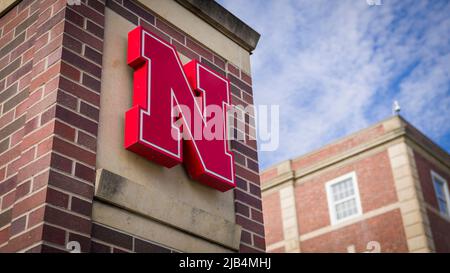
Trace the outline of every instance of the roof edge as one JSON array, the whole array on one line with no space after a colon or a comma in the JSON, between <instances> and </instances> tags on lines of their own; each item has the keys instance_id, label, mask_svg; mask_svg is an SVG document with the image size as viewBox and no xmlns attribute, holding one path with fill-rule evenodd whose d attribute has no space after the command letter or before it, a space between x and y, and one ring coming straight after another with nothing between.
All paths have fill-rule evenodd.
<instances>
[{"instance_id":1,"label":"roof edge","mask_svg":"<svg viewBox=\"0 0 450 273\"><path fill-rule=\"evenodd\" d=\"M382 120L367 127L335 140L317 149L315 149L302 155L274 164L265 169L260 171L260 175L264 175L281 166L288 164L290 165L290 162L301 159L314 154L332 146L342 142L351 138L357 135L367 131L378 126L383 125L390 121L396 121L392 128L386 130L383 135L384 135L390 131L400 128L405 129L405 136L419 144L420 144L429 150L434 151L433 155L436 157L441 159L449 164L450 164L450 153L438 144L431 139L424 133L419 130L408 121L404 117L400 115L394 115ZM291 169L290 171L296 171Z\"/></svg>"},{"instance_id":2,"label":"roof edge","mask_svg":"<svg viewBox=\"0 0 450 273\"><path fill-rule=\"evenodd\" d=\"M0 1L0 17L4 16L7 12L8 12L15 6L20 2L22 1L20 0L4 0Z\"/></svg>"},{"instance_id":3,"label":"roof edge","mask_svg":"<svg viewBox=\"0 0 450 273\"><path fill-rule=\"evenodd\" d=\"M221 32L251 53L256 47L260 38L260 34L237 17L225 8L215 1L209 0L174 0L195 14Z\"/></svg>"}]
</instances>

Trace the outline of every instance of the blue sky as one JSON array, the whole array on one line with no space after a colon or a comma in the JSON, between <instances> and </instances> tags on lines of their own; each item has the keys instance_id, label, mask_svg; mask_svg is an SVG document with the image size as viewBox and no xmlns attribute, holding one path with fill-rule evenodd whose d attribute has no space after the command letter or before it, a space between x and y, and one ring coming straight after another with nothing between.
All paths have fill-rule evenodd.
<instances>
[{"instance_id":1,"label":"blue sky","mask_svg":"<svg viewBox=\"0 0 450 273\"><path fill-rule=\"evenodd\" d=\"M280 146L275 152L260 152L260 165L263 169L275 163L304 154L332 141L391 116L393 100L398 100L402 109L400 114L446 150L450 152L450 0L382 0L381 6L371 6L364 0L218 0L221 4L262 34L259 44L252 57L252 71L256 104L280 104Z\"/></svg>"}]
</instances>

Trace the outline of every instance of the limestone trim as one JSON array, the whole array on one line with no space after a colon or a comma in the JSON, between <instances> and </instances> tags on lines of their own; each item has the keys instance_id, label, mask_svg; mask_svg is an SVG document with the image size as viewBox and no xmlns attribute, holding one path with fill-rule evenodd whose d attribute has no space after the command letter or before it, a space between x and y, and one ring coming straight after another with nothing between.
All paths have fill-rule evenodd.
<instances>
[{"instance_id":1,"label":"limestone trim","mask_svg":"<svg viewBox=\"0 0 450 273\"><path fill-rule=\"evenodd\" d=\"M433 158L434 161L438 161L440 165L444 165L446 169L450 169L450 154L439 146L426 136L409 124L407 124L406 131L407 144L411 146L416 152L418 147L419 151L420 149L421 154L425 154L429 156L427 157Z\"/></svg>"},{"instance_id":2,"label":"limestone trim","mask_svg":"<svg viewBox=\"0 0 450 273\"><path fill-rule=\"evenodd\" d=\"M299 245L301 248L301 242L332 232L353 224L373 218L378 216L401 208L401 203L397 202L371 211L363 214L362 215L341 223L336 225L331 226L331 225L303 234L299 234L298 239L299 237ZM268 245L266 250L269 251L285 246L286 242L284 240Z\"/></svg>"},{"instance_id":3,"label":"limestone trim","mask_svg":"<svg viewBox=\"0 0 450 273\"><path fill-rule=\"evenodd\" d=\"M421 143L417 141L413 138L407 137L406 140L407 145L413 149L415 153L419 154L428 161L435 165L440 169L438 170L446 173L446 174L450 176L450 162L446 162L446 160L438 156L425 146L420 144Z\"/></svg>"},{"instance_id":4,"label":"limestone trim","mask_svg":"<svg viewBox=\"0 0 450 273\"><path fill-rule=\"evenodd\" d=\"M266 247L267 252L269 252L275 249L276 249L280 248L285 247L286 244L284 240L271 244Z\"/></svg>"},{"instance_id":5,"label":"limestone trim","mask_svg":"<svg viewBox=\"0 0 450 273\"><path fill-rule=\"evenodd\" d=\"M272 188L274 191L278 191L279 189L280 188L276 186L280 186L287 182L293 181L294 179L294 172L290 172L279 175L272 180L269 182L267 182L264 184L262 186L263 195L269 194L272 192Z\"/></svg>"},{"instance_id":6,"label":"limestone trim","mask_svg":"<svg viewBox=\"0 0 450 273\"><path fill-rule=\"evenodd\" d=\"M335 167L343 163L347 164L348 162L362 158L373 154L373 152L378 152L384 149L389 145L396 142L401 142L405 132L404 130L400 130L391 132L363 145L356 147L336 156L331 157L305 169L290 172L290 173L280 175L262 184L262 189L264 192L268 190L293 179L295 179L296 183L301 183L303 179L330 167ZM368 150L372 153L367 154Z\"/></svg>"},{"instance_id":7,"label":"limestone trim","mask_svg":"<svg viewBox=\"0 0 450 273\"><path fill-rule=\"evenodd\" d=\"M281 209L282 222L284 241L284 247L286 252L292 253L296 253L300 252L299 238L298 233L298 225L296 205L295 198L295 189L293 183L289 183L288 185L279 190L279 194Z\"/></svg>"},{"instance_id":8,"label":"limestone trim","mask_svg":"<svg viewBox=\"0 0 450 273\"><path fill-rule=\"evenodd\" d=\"M251 73L250 56L250 52L243 47L234 40L229 37L222 32L218 30L199 16L192 16L193 14L190 10L178 2L177 1L157 0L138 0L139 3L178 28L195 39L201 44L208 48L222 57L240 68L249 74Z\"/></svg>"},{"instance_id":9,"label":"limestone trim","mask_svg":"<svg viewBox=\"0 0 450 273\"><path fill-rule=\"evenodd\" d=\"M0 3L0 17L7 13L8 11L21 1L22 0L1 0Z\"/></svg>"},{"instance_id":10,"label":"limestone trim","mask_svg":"<svg viewBox=\"0 0 450 273\"><path fill-rule=\"evenodd\" d=\"M197 252L216 253L231 253L236 251L213 243L202 238L193 236L174 228L170 227L159 222L142 216L137 214L133 214L126 210L97 201L94 201L92 218L93 222L121 231L146 240L157 242L162 245L187 253Z\"/></svg>"},{"instance_id":11,"label":"limestone trim","mask_svg":"<svg viewBox=\"0 0 450 273\"><path fill-rule=\"evenodd\" d=\"M175 0L179 3L220 31L250 52L255 49L260 38L260 34L246 24L230 12L215 1L201 0Z\"/></svg>"},{"instance_id":12,"label":"limestone trim","mask_svg":"<svg viewBox=\"0 0 450 273\"><path fill-rule=\"evenodd\" d=\"M359 135L364 132L370 131L380 126L382 126L384 130L385 133L399 129L402 129L403 125L402 123L402 119L398 116L393 116L395 117L390 117L386 119L372 125L368 127L345 136L323 146L318 149L309 152L297 157L293 158L292 161L295 161L302 158L307 157L316 153L319 151L329 148L337 144L343 143L347 140Z\"/></svg>"},{"instance_id":13,"label":"limestone trim","mask_svg":"<svg viewBox=\"0 0 450 273\"><path fill-rule=\"evenodd\" d=\"M99 169L97 172L95 195L96 198L108 204L145 217L204 239L224 246L230 249L237 250L239 249L241 230L240 226L220 216L214 215L199 208L178 200L155 188L148 188L121 176L104 169Z\"/></svg>"},{"instance_id":14,"label":"limestone trim","mask_svg":"<svg viewBox=\"0 0 450 273\"><path fill-rule=\"evenodd\" d=\"M331 157L303 170L299 170L295 172L295 179L301 178L318 171L337 164L341 162L355 157L368 151L376 148L400 138L404 135L405 131L400 129L397 131L391 132L384 135L372 141L362 145L349 150L339 155Z\"/></svg>"},{"instance_id":15,"label":"limestone trim","mask_svg":"<svg viewBox=\"0 0 450 273\"><path fill-rule=\"evenodd\" d=\"M372 210L359 216L335 225L329 225L325 227L304 234L300 234L300 242L308 240L322 235L327 233L332 232L351 225L359 222L367 220L392 211L400 208L400 204L398 202L373 210Z\"/></svg>"},{"instance_id":16,"label":"limestone trim","mask_svg":"<svg viewBox=\"0 0 450 273\"><path fill-rule=\"evenodd\" d=\"M435 252L435 249L430 226L427 214L423 195L414 158L413 150L404 142L389 147L388 152L398 199L400 204L400 210L402 217L408 248L410 252Z\"/></svg>"},{"instance_id":17,"label":"limestone trim","mask_svg":"<svg viewBox=\"0 0 450 273\"><path fill-rule=\"evenodd\" d=\"M373 148L373 149L367 151L348 158L344 160L330 166L310 173L295 180L295 183L298 185L305 183L309 183L310 179L321 175L326 172L338 169L348 165L365 159L375 155L379 153L387 151L388 147L402 141L402 137L395 140Z\"/></svg>"},{"instance_id":18,"label":"limestone trim","mask_svg":"<svg viewBox=\"0 0 450 273\"><path fill-rule=\"evenodd\" d=\"M450 169L450 155L443 150L439 146L435 144L424 135L419 132L415 132L415 128L400 116L394 116L373 125L361 131L356 132L322 147L319 149L303 155L294 159L278 164L281 165L307 156L342 142L361 133L372 129L382 124L386 132L381 136L361 145L357 146L342 153L328 158L310 166L304 169L297 170L293 170L295 179L302 178L323 169L370 150L390 142L399 141L404 142L406 138L407 144L413 147L415 151L419 151L424 156L428 159L432 159L436 163L444 170ZM290 180L288 179L283 179L282 172L278 172L278 176L262 183L262 190L264 191ZM433 152L432 148L440 151L440 154ZM265 172L273 169L273 167L262 172ZM426 146L424 142L430 142ZM424 139L418 139L419 136Z\"/></svg>"}]
</instances>

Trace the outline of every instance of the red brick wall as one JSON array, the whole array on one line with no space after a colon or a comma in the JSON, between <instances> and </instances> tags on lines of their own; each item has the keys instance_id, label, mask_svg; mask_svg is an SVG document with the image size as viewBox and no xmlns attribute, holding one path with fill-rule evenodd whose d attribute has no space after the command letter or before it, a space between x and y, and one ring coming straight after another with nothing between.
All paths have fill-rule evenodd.
<instances>
[{"instance_id":1,"label":"red brick wall","mask_svg":"<svg viewBox=\"0 0 450 273\"><path fill-rule=\"evenodd\" d=\"M172 253L177 251L166 246L164 246L136 237L131 234L121 231L110 228L109 227L94 223L92 229L92 236L93 238L90 251L94 253L124 253L128 252L145 253Z\"/></svg>"},{"instance_id":2,"label":"red brick wall","mask_svg":"<svg viewBox=\"0 0 450 273\"><path fill-rule=\"evenodd\" d=\"M426 203L430 205L437 210L439 210L431 175L431 171L433 171L448 181L446 182L449 183L450 179L449 170L445 172L432 163L426 159L420 154L414 151L414 156L418 172L422 190L424 197Z\"/></svg>"},{"instance_id":3,"label":"red brick wall","mask_svg":"<svg viewBox=\"0 0 450 273\"><path fill-rule=\"evenodd\" d=\"M356 252L363 252L367 250L367 243L371 241L378 241L381 245L381 252L408 252L408 248L401 218L400 210L396 209L369 219L362 221L356 223L328 233L301 242L301 252L347 252L347 247L354 244Z\"/></svg>"},{"instance_id":4,"label":"red brick wall","mask_svg":"<svg viewBox=\"0 0 450 273\"><path fill-rule=\"evenodd\" d=\"M295 171L299 169L306 168L319 162L327 158L338 155L344 152L356 147L360 145L368 142L384 134L385 133L384 128L382 124L362 131L348 137L343 140L331 144L311 153L292 160L291 165L291 169ZM261 174L261 178L262 184L280 175L277 171L276 167L265 170Z\"/></svg>"},{"instance_id":5,"label":"red brick wall","mask_svg":"<svg viewBox=\"0 0 450 273\"><path fill-rule=\"evenodd\" d=\"M424 196L425 202L439 212L439 209L433 184L431 174L432 170L448 181L447 182L448 185L450 182L450 170L444 171L426 159L418 152L414 152L414 156L418 172L422 190ZM437 252L450 252L450 221L446 220L435 212L427 208L427 213L428 215L436 249Z\"/></svg>"},{"instance_id":6,"label":"red brick wall","mask_svg":"<svg viewBox=\"0 0 450 273\"><path fill-rule=\"evenodd\" d=\"M229 78L231 82L232 103L246 106L254 102L250 76L148 10L142 7L135 1L109 0L82 0L80 5L69 6L65 0L23 0L0 19L0 103L2 107L0 122L0 251L63 251L67 242L76 238L87 252L91 247L91 211L95 178L96 148L101 82L104 18L105 5L136 25L142 25L176 46L179 51L190 58L196 59ZM250 138L250 125L254 126L254 117L247 114L243 120L235 119L234 124L244 123L245 133L234 129L235 134L246 135L245 140L240 141L234 140L231 145L236 157L237 188L235 194L236 222L243 227L240 251L251 252L264 251L265 246L256 141ZM97 233L93 232L93 241L97 242Z\"/></svg>"},{"instance_id":7,"label":"red brick wall","mask_svg":"<svg viewBox=\"0 0 450 273\"><path fill-rule=\"evenodd\" d=\"M274 168L266 170L262 172L260 178L261 176L261 181L263 184L271 179L272 179L278 176L278 171L276 167L274 167Z\"/></svg>"},{"instance_id":8,"label":"red brick wall","mask_svg":"<svg viewBox=\"0 0 450 273\"><path fill-rule=\"evenodd\" d=\"M299 229L300 234L304 234L326 226L330 225L330 219L325 186L326 182L350 172L355 171L358 183L363 214L390 204L397 202L397 197L394 182L387 151L383 151L338 168L332 169L305 181L297 185L295 190L298 215Z\"/></svg>"},{"instance_id":9,"label":"red brick wall","mask_svg":"<svg viewBox=\"0 0 450 273\"><path fill-rule=\"evenodd\" d=\"M327 146L317 151L292 161L292 169L295 170L309 166L319 162L325 159L339 154L345 151L347 151L357 146L367 142L380 136L384 133L384 128L382 124L377 126L363 131L344 139L344 140Z\"/></svg>"},{"instance_id":10,"label":"red brick wall","mask_svg":"<svg viewBox=\"0 0 450 273\"><path fill-rule=\"evenodd\" d=\"M0 90L2 107L0 136L2 147L0 157L0 190L1 208L0 213L4 221L0 227L0 251L9 250L19 250L29 246L39 241L42 234L47 232L48 228L41 223L44 211L43 206L47 198L45 189L46 171L52 161L52 154L48 151L51 144L50 135L57 124L50 120L43 113L47 107L55 101L57 84L55 78L61 64L47 47L51 41L61 41L61 10L64 8L53 1L22 1L0 19L1 38L0 47L1 68Z\"/></svg>"},{"instance_id":11,"label":"red brick wall","mask_svg":"<svg viewBox=\"0 0 450 273\"><path fill-rule=\"evenodd\" d=\"M264 217L266 240L267 245L268 245L284 240L283 231L281 209L280 196L278 191L265 195L263 199L263 203Z\"/></svg>"},{"instance_id":12,"label":"red brick wall","mask_svg":"<svg viewBox=\"0 0 450 273\"><path fill-rule=\"evenodd\" d=\"M101 60L103 44L104 4L98 0L82 1L81 6L68 6L65 0L39 0L34 1L22 1L4 16L1 21L2 37L6 42L13 37L14 48L5 47L9 65L14 64L14 58L21 60L21 66L6 79L6 87L10 86L15 79L19 79L19 91L16 99L13 117L22 120L24 126L11 134L9 150L3 156L3 164L6 168L6 181L0 183L3 187L13 179L11 191L2 198L3 211L11 208L11 224L8 232L4 232L2 242L9 241L0 247L0 251L28 251L35 252L64 251L67 242L76 237L84 249L88 249L90 245L91 222L90 218L95 178L95 163L96 159L95 146L97 132L101 73ZM4 112L1 118L7 121L9 113ZM26 38L22 44L22 35Z\"/></svg>"},{"instance_id":13,"label":"red brick wall","mask_svg":"<svg viewBox=\"0 0 450 273\"><path fill-rule=\"evenodd\" d=\"M430 224L434 242L436 252L441 253L450 253L450 222L433 212L428 209L427 211L428 217Z\"/></svg>"},{"instance_id":14,"label":"red brick wall","mask_svg":"<svg viewBox=\"0 0 450 273\"><path fill-rule=\"evenodd\" d=\"M23 217L16 220L11 227L13 205L15 201L18 171L19 165L26 164L21 159L21 151L20 142L23 135L26 119L24 103L29 94L29 88L32 71L34 49L32 47L35 40L35 28L34 24L37 19L39 7L38 3L22 3L11 10L0 19L0 100L1 106L0 129L0 224L0 248L8 242L11 233L16 234L21 231L26 223ZM21 187L18 196L22 196L28 192L31 184L25 182ZM34 158L35 150L30 150L27 155Z\"/></svg>"}]
</instances>

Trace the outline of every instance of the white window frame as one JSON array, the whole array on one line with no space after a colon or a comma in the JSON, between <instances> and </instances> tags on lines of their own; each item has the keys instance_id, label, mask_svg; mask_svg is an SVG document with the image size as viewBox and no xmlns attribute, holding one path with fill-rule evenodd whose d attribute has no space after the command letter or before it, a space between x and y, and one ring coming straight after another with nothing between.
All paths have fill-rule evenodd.
<instances>
[{"instance_id":1,"label":"white window frame","mask_svg":"<svg viewBox=\"0 0 450 273\"><path fill-rule=\"evenodd\" d=\"M326 189L327 199L331 225L335 225L362 215L362 209L359 190L357 178L355 171L350 173L346 174L329 181L325 183ZM337 218L335 204L337 202L333 202L332 195L332 186L347 179L351 178L354 188L356 201L357 213L338 220ZM354 197L348 197L349 200Z\"/></svg>"},{"instance_id":2,"label":"white window frame","mask_svg":"<svg viewBox=\"0 0 450 273\"><path fill-rule=\"evenodd\" d=\"M432 170L431 169L431 174L433 187L435 191L435 196L438 200L438 195L436 185L436 183L440 183L435 181L435 179L437 179L444 182L444 196L446 199L447 206L447 210L448 214L445 214L445 213L441 211L441 209L439 205L439 201L437 200L438 203L438 210L440 214L448 218L450 217L450 197L447 180Z\"/></svg>"}]
</instances>

